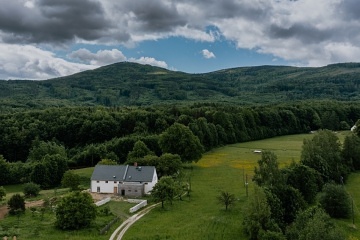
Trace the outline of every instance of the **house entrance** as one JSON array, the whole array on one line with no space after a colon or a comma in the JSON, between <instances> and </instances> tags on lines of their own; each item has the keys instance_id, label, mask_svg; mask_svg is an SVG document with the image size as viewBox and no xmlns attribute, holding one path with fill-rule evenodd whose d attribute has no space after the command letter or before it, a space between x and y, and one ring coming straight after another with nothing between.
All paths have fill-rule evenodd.
<instances>
[{"instance_id":1,"label":"house entrance","mask_svg":"<svg viewBox=\"0 0 360 240\"><path fill-rule=\"evenodd\" d=\"M114 194L117 194L118 192L118 188L116 187L114 187Z\"/></svg>"},{"instance_id":2,"label":"house entrance","mask_svg":"<svg viewBox=\"0 0 360 240\"><path fill-rule=\"evenodd\" d=\"M100 193L100 187L98 185L97 190L97 192Z\"/></svg>"},{"instance_id":3,"label":"house entrance","mask_svg":"<svg viewBox=\"0 0 360 240\"><path fill-rule=\"evenodd\" d=\"M121 196L125 196L125 190L123 188L121 191Z\"/></svg>"}]
</instances>

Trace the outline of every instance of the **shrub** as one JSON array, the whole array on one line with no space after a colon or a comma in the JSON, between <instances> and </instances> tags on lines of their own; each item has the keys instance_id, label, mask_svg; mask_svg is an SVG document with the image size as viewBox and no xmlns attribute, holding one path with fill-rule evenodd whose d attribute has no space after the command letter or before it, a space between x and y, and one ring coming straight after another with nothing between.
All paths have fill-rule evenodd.
<instances>
[{"instance_id":1,"label":"shrub","mask_svg":"<svg viewBox=\"0 0 360 240\"><path fill-rule=\"evenodd\" d=\"M40 189L40 185L36 184L32 182L31 182L24 184L23 192L26 198L27 197L35 197L39 195Z\"/></svg>"},{"instance_id":2,"label":"shrub","mask_svg":"<svg viewBox=\"0 0 360 240\"><path fill-rule=\"evenodd\" d=\"M19 194L14 194L10 199L8 202L8 206L10 210L9 213L13 215L17 214L19 212L25 212L25 202L24 197L23 197Z\"/></svg>"}]
</instances>

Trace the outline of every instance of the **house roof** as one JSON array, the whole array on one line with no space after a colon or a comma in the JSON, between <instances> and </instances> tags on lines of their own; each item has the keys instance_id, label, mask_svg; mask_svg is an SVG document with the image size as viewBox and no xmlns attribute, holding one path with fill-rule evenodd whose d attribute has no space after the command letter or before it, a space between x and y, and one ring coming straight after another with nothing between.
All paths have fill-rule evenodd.
<instances>
[{"instance_id":1,"label":"house roof","mask_svg":"<svg viewBox=\"0 0 360 240\"><path fill-rule=\"evenodd\" d=\"M154 172L156 171L154 166L138 166L138 167L126 165L96 165L94 171L92 175L91 180L104 181L112 181L135 182L151 182L153 178Z\"/></svg>"}]
</instances>

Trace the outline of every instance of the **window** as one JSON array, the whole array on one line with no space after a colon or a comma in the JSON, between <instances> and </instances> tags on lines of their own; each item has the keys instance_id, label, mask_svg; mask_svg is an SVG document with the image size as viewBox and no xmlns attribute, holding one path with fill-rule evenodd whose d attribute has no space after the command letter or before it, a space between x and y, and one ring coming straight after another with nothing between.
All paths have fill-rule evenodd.
<instances>
[{"instance_id":1,"label":"window","mask_svg":"<svg viewBox=\"0 0 360 240\"><path fill-rule=\"evenodd\" d=\"M108 183L108 181L105 181L105 183Z\"/></svg>"},{"instance_id":2,"label":"window","mask_svg":"<svg viewBox=\"0 0 360 240\"><path fill-rule=\"evenodd\" d=\"M133 191L137 192L139 191L135 190Z\"/></svg>"},{"instance_id":3,"label":"window","mask_svg":"<svg viewBox=\"0 0 360 240\"><path fill-rule=\"evenodd\" d=\"M100 187L97 187L97 191L99 194L100 191Z\"/></svg>"},{"instance_id":4,"label":"window","mask_svg":"<svg viewBox=\"0 0 360 240\"><path fill-rule=\"evenodd\" d=\"M118 183L116 182L118 181L114 181L114 184Z\"/></svg>"},{"instance_id":5,"label":"window","mask_svg":"<svg viewBox=\"0 0 360 240\"><path fill-rule=\"evenodd\" d=\"M99 181L96 182L99 183Z\"/></svg>"}]
</instances>

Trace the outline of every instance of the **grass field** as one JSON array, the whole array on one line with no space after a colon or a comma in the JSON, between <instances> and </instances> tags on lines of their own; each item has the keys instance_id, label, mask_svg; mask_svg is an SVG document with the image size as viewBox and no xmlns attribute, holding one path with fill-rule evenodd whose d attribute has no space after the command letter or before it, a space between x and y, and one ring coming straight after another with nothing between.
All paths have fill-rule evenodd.
<instances>
[{"instance_id":1,"label":"grass field","mask_svg":"<svg viewBox=\"0 0 360 240\"><path fill-rule=\"evenodd\" d=\"M244 179L247 174L249 183L249 196L253 192L251 180L254 168L261 156L260 154L254 154L253 150L268 150L273 151L277 156L281 167L289 164L293 161L299 161L302 147L303 139L308 138L313 138L313 134L303 134L301 135L294 135L244 143L230 145L216 149L205 154L201 160L193 166L191 182L192 190L190 199L185 198L185 201L175 201L172 206L167 204L165 210L159 207L153 210L145 217L141 219L128 230L124 237L125 240L150 239L241 239L247 239L243 232L242 225L243 217L247 200L244 184ZM226 212L224 206L217 204L216 197L221 190L228 191L236 195L237 200L236 205ZM349 191L353 193L356 207L360 209L360 194L356 186L360 185L360 173L351 176L347 187ZM339 220L338 223L350 235L360 239L359 231L349 227L351 220ZM348 132L342 132L337 135L342 142ZM356 219L360 218L357 211L357 215Z\"/></svg>"}]
</instances>

